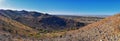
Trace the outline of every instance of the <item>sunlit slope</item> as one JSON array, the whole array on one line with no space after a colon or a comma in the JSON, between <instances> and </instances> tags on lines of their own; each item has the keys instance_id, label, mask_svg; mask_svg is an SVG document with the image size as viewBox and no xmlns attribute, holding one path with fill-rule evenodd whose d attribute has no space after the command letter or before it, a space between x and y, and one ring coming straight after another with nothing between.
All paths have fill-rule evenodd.
<instances>
[{"instance_id":1,"label":"sunlit slope","mask_svg":"<svg viewBox=\"0 0 120 41\"><path fill-rule=\"evenodd\" d=\"M80 30L76 30L65 32L67 33L62 36L57 38L47 39L47 40L51 41L49 40L54 41L52 40L57 41L55 40L60 41L120 41L120 14L115 15L110 17L108 17L102 20L91 24L79 29Z\"/></svg>"},{"instance_id":2,"label":"sunlit slope","mask_svg":"<svg viewBox=\"0 0 120 41\"><path fill-rule=\"evenodd\" d=\"M12 33L14 35L20 35L29 36L30 34L34 34L38 31L36 31L29 27L22 24L18 22L5 17L0 15L0 17L1 25L0 26L1 26L0 29L7 32Z\"/></svg>"}]
</instances>

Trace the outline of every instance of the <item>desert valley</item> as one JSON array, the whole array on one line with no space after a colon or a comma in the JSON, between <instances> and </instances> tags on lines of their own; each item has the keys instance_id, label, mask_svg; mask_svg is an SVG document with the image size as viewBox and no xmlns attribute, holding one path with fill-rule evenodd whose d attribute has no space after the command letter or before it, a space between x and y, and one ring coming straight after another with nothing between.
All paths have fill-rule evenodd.
<instances>
[{"instance_id":1,"label":"desert valley","mask_svg":"<svg viewBox=\"0 0 120 41\"><path fill-rule=\"evenodd\" d=\"M0 41L120 41L120 0L0 0Z\"/></svg>"},{"instance_id":2,"label":"desert valley","mask_svg":"<svg viewBox=\"0 0 120 41\"><path fill-rule=\"evenodd\" d=\"M21 10L23 11L11 10L2 10L1 8L0 13L0 40L3 41L9 41L7 40L14 41L119 41L120 39L120 26L119 28L120 22L119 24L120 18L119 19L120 15L120 14L112 15L114 16L104 17L100 17L84 16L64 16L54 15L46 14L38 12L33 11L29 11Z\"/></svg>"}]
</instances>

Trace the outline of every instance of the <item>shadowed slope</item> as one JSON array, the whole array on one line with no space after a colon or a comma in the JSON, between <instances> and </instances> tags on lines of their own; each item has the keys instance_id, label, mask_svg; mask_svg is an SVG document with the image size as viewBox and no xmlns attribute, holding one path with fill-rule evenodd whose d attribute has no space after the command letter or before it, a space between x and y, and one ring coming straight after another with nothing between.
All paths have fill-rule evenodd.
<instances>
[{"instance_id":1,"label":"shadowed slope","mask_svg":"<svg viewBox=\"0 0 120 41\"><path fill-rule=\"evenodd\" d=\"M23 10L21 11L7 10L0 10L0 13L5 16L5 17L10 18L13 20L17 20L16 21L28 26L35 29L40 30L45 30L49 32L61 30L65 30L76 29L80 27L82 27L86 25L85 23L75 21L71 19L60 18L60 17L52 15L41 13L33 11L27 11Z\"/></svg>"}]
</instances>

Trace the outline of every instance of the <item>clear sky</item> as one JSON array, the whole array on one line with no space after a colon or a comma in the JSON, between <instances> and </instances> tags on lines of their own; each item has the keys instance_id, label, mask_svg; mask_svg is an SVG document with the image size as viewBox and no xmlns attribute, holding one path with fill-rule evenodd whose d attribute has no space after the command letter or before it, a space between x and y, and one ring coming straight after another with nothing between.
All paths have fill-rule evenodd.
<instances>
[{"instance_id":1,"label":"clear sky","mask_svg":"<svg viewBox=\"0 0 120 41\"><path fill-rule=\"evenodd\" d=\"M120 13L120 0L0 0L0 9L10 9L23 10L21 9L28 10L33 10L41 12L44 12L52 14L67 15L112 15L118 13Z\"/></svg>"}]
</instances>

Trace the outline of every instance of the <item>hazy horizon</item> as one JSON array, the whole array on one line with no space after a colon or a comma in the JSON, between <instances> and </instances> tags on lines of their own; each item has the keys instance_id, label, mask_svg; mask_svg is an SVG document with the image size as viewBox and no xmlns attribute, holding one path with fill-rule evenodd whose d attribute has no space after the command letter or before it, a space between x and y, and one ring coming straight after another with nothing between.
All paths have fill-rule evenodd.
<instances>
[{"instance_id":1,"label":"hazy horizon","mask_svg":"<svg viewBox=\"0 0 120 41\"><path fill-rule=\"evenodd\" d=\"M0 0L0 9L5 9L20 10L35 11L39 12L48 13L54 15L112 15L116 14L120 12L120 5L119 7L120 1L118 0Z\"/></svg>"}]
</instances>

